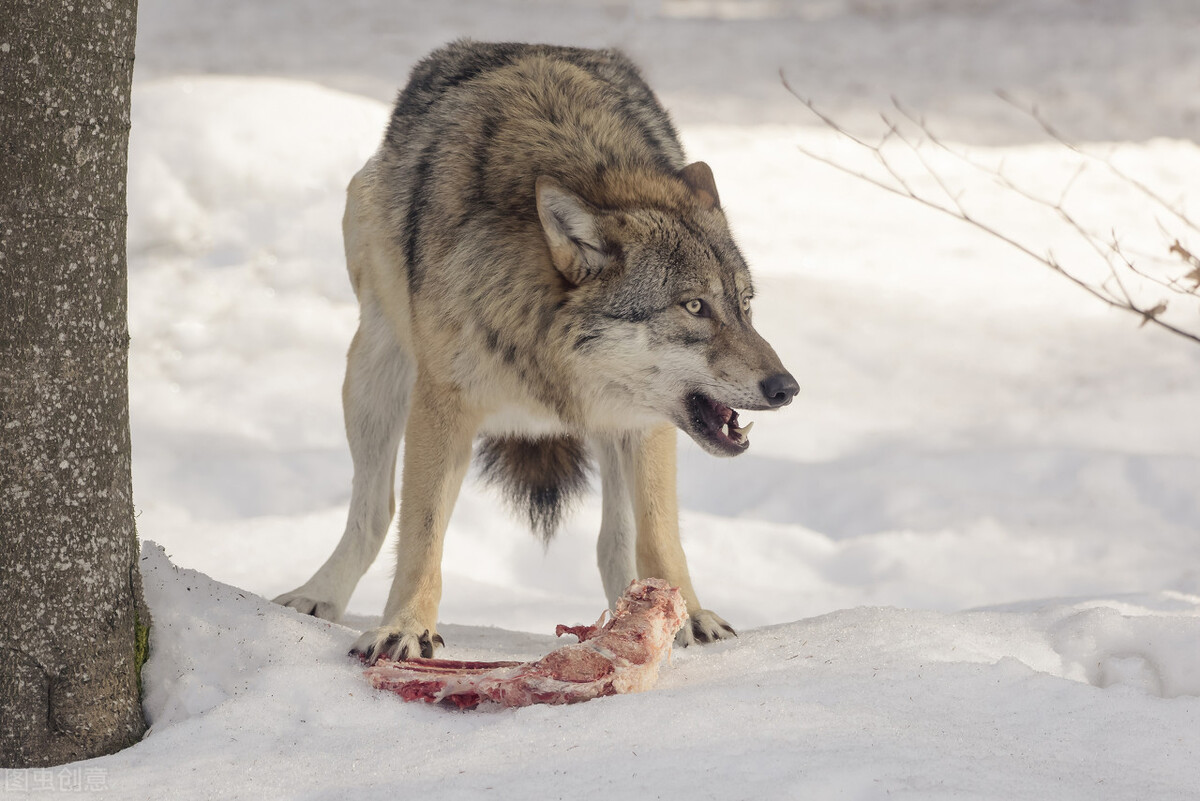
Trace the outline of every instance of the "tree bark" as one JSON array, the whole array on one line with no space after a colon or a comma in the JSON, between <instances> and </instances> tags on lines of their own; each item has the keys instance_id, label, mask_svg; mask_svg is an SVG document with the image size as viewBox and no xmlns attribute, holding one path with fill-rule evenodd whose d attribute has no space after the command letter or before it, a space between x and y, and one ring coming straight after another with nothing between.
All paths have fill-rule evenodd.
<instances>
[{"instance_id":1,"label":"tree bark","mask_svg":"<svg viewBox=\"0 0 1200 801\"><path fill-rule=\"evenodd\" d=\"M126 167L137 0L0 0L0 691L0 767L51 765L110 753L137 741L146 729L137 686L149 622L142 599L131 488L127 372L128 338L126 307Z\"/></svg>"}]
</instances>

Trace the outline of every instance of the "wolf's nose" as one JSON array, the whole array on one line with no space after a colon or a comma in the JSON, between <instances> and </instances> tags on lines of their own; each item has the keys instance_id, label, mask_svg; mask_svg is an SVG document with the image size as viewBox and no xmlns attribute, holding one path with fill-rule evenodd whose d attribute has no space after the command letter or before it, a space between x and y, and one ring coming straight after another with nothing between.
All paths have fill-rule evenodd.
<instances>
[{"instance_id":1,"label":"wolf's nose","mask_svg":"<svg viewBox=\"0 0 1200 801\"><path fill-rule=\"evenodd\" d=\"M768 403L773 407L779 407L789 404L799 390L798 384L791 374L785 372L769 377L761 382L760 387Z\"/></svg>"}]
</instances>

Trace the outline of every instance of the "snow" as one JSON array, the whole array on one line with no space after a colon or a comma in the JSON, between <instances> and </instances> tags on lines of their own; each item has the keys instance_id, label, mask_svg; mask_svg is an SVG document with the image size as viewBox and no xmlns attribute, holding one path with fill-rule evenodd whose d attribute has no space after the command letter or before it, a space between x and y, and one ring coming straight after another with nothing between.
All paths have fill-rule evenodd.
<instances>
[{"instance_id":1,"label":"snow","mask_svg":"<svg viewBox=\"0 0 1200 801\"><path fill-rule=\"evenodd\" d=\"M1195 669L1199 630L1195 598L1169 596L1050 603L1019 610L946 613L865 606L744 632L736 642L674 652L654 691L567 707L536 707L504 712L458 713L401 701L367 686L358 665L340 656L355 638L348 628L293 614L241 590L172 564L160 549L147 543L141 563L148 600L155 612L155 652L145 674L151 733L141 745L103 760L114 797L151 799L170 786L172 797L268 797L341 798L389 790L430 797L577 798L599 795L713 799L771 797L1166 798L1194 798L1200 677ZM529 659L554 648L553 637L450 624L442 631L464 659Z\"/></svg>"},{"instance_id":2,"label":"snow","mask_svg":"<svg viewBox=\"0 0 1200 801\"><path fill-rule=\"evenodd\" d=\"M473 0L452 4L143 0L140 11L129 181L131 377L135 504L144 545L142 571L155 626L144 680L151 731L136 748L78 766L117 798L333 798L380 792L439 797L883 798L1200 799L1200 425L1200 349L1105 308L1048 270L967 227L833 171L796 148L857 159L777 84L781 65L797 89L861 130L897 95L961 149L1054 199L1074 172L1072 158L991 93L999 86L1035 103L1063 129L1199 217L1200 124L1195 6L1189 2L846 0L603 3ZM371 689L345 651L382 610L393 565L387 551L361 582L342 626L302 617L263 601L304 581L331 550L343 527L350 473L339 408L344 355L357 319L340 249L343 186L379 141L390 97L418 56L457 35L626 46L676 113L689 154L709 162L757 282L756 321L803 387L788 410L758 414L749 454L720 461L682 443L679 485L685 545L700 598L740 630L736 641L675 652L653 691L568 707L467 714L414 705ZM600 503L589 497L547 551L476 482L468 480L447 534L442 630L451 659L534 659L554 647L554 624L592 622L605 604L594 555ZM1086 270L1089 262L1053 214L1019 203L958 159L935 161L978 213ZM1090 170L1071 198L1091 227L1114 228L1149 259L1169 244L1143 197L1101 170ZM5 773L6 791L30 785L27 774Z\"/></svg>"}]
</instances>

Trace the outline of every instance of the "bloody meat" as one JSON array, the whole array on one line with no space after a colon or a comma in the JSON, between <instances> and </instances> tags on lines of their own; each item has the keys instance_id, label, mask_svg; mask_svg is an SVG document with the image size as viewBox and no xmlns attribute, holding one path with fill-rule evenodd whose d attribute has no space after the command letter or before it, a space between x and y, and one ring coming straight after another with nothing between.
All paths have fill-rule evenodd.
<instances>
[{"instance_id":1,"label":"bloody meat","mask_svg":"<svg viewBox=\"0 0 1200 801\"><path fill-rule=\"evenodd\" d=\"M680 590L659 579L650 578L633 582L617 602L615 614L605 623L602 618L593 626L557 626L556 635L574 634L580 642L564 646L533 662L475 662L419 658L402 661L380 660L364 672L373 687L398 693L404 700L444 704L466 709L491 704L510 708L538 704L570 704L619 693L639 692L654 686L662 659L668 654L674 637L688 615Z\"/></svg>"}]
</instances>

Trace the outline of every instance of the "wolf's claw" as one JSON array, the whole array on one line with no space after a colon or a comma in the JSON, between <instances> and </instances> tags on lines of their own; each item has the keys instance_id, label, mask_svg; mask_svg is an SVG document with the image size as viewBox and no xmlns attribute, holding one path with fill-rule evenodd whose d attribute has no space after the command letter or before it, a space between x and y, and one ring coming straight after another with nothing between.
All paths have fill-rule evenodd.
<instances>
[{"instance_id":1,"label":"wolf's claw","mask_svg":"<svg viewBox=\"0 0 1200 801\"><path fill-rule=\"evenodd\" d=\"M700 610L689 614L689 619L676 635L675 644L684 647L695 644L704 644L726 639L737 637L737 633L724 619L709 610Z\"/></svg>"},{"instance_id":2,"label":"wolf's claw","mask_svg":"<svg viewBox=\"0 0 1200 801\"><path fill-rule=\"evenodd\" d=\"M380 627L365 632L356 640L349 653L364 660L368 665L372 665L381 658L396 661L402 661L414 657L432 658L436 648L445 646L444 639L438 634L426 629L418 636L393 627Z\"/></svg>"}]
</instances>

